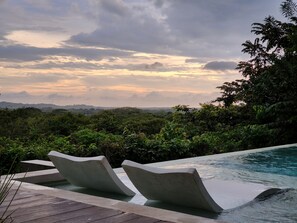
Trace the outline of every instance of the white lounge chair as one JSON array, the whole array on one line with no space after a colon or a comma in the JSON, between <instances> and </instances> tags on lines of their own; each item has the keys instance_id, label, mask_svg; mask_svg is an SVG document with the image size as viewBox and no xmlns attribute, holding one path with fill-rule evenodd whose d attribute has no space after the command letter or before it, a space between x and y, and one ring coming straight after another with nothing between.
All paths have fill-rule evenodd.
<instances>
[{"instance_id":1,"label":"white lounge chair","mask_svg":"<svg viewBox=\"0 0 297 223\"><path fill-rule=\"evenodd\" d=\"M133 196L136 194L122 183L115 173L107 160L104 156L90 157L85 158L81 157L76 157L60 153L55 151L51 151L48 155L50 159L58 170L71 184L82 187L98 190L104 192L116 193L127 196Z\"/></svg>"},{"instance_id":2,"label":"white lounge chair","mask_svg":"<svg viewBox=\"0 0 297 223\"><path fill-rule=\"evenodd\" d=\"M226 209L229 209L241 206L257 198L260 199L268 196L279 191L281 189L271 188L258 184L233 182L234 181L207 180L203 182L195 168L175 169L164 169L151 167L147 166L127 160L126 160L121 164L130 179L140 193L149 200L154 200L186 207L196 208L218 213Z\"/></svg>"}]
</instances>

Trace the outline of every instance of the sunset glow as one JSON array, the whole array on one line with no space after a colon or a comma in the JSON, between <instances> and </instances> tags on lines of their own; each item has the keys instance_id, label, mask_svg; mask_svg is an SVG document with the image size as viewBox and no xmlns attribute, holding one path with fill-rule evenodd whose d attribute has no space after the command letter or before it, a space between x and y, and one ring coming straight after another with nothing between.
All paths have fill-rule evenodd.
<instances>
[{"instance_id":1,"label":"sunset glow","mask_svg":"<svg viewBox=\"0 0 297 223\"><path fill-rule=\"evenodd\" d=\"M33 1L17 0L7 1L0 1L0 88L1 94L0 101L32 103L79 104L90 104L98 106L133 106L142 107L153 106L170 107L179 104L186 104L197 107L201 102L209 102L220 94L216 87L227 81L237 79L241 75L234 69L243 56L241 52L241 43L250 38L250 26L253 22L262 21L265 14L277 14L279 0L269 0L269 7L265 8L266 12L259 10L262 4L267 4L268 0L258 1L249 1L249 6L228 0L223 3L215 1L145 1L120 0L80 1L41 1L37 3ZM248 11L253 7L253 15Z\"/></svg>"}]
</instances>

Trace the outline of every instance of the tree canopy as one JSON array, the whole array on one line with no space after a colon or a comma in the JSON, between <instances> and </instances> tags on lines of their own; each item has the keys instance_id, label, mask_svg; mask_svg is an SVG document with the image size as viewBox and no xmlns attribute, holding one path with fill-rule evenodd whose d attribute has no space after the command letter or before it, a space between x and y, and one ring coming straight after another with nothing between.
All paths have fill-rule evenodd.
<instances>
[{"instance_id":1,"label":"tree canopy","mask_svg":"<svg viewBox=\"0 0 297 223\"><path fill-rule=\"evenodd\" d=\"M297 30L297 17L295 17L297 7L294 2L287 0L281 4L281 10L288 20L287 22L280 21L271 16L266 17L263 23L253 23L251 32L257 36L254 41L247 40L243 45L242 52L250 56L250 60L239 62L237 68L242 74L244 78L233 82L226 82L217 88L222 89L222 96L216 99L228 106L235 102L241 101L249 105L253 105L264 104L271 105L285 100L289 101L296 100L296 68Z\"/></svg>"},{"instance_id":2,"label":"tree canopy","mask_svg":"<svg viewBox=\"0 0 297 223\"><path fill-rule=\"evenodd\" d=\"M243 103L247 106L260 112L269 114L270 118L281 121L296 122L297 116L297 57L296 53L297 47L297 4L291 0L287 0L281 3L280 9L286 20L285 22L276 19L272 16L266 17L263 23L253 23L251 32L258 36L252 41L248 40L244 43L242 52L250 56L249 60L239 62L237 68L241 73L244 78L230 82L226 82L221 86L217 87L221 90L222 95L215 100L222 103L227 107L235 103Z\"/></svg>"}]
</instances>

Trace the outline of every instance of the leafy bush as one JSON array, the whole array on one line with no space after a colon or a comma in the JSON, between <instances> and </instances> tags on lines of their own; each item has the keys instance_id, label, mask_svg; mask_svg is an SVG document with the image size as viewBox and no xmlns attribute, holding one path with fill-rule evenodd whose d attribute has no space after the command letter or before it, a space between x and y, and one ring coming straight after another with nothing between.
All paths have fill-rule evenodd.
<instances>
[{"instance_id":1,"label":"leafy bush","mask_svg":"<svg viewBox=\"0 0 297 223\"><path fill-rule=\"evenodd\" d=\"M19 140L14 140L4 137L0 137L0 159L1 161L0 172L8 172L13 162L14 163L15 163L13 171L15 171L19 169L19 165L20 161L24 159L25 152L24 148Z\"/></svg>"},{"instance_id":2,"label":"leafy bush","mask_svg":"<svg viewBox=\"0 0 297 223\"><path fill-rule=\"evenodd\" d=\"M203 153L209 154L221 152L229 152L250 149L273 145L276 143L274 137L277 133L278 129L271 129L266 125L249 125L245 126L239 126L235 128L228 131L214 132L205 133L199 136L194 137L192 143L192 147L196 147L196 151L201 151L203 156ZM202 151L198 149L201 147Z\"/></svg>"}]
</instances>

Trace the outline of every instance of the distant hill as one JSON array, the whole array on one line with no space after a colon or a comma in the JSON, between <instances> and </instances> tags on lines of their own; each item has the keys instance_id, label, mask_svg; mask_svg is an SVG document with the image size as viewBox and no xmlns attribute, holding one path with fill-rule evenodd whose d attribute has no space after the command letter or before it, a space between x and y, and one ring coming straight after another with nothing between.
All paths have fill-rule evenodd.
<instances>
[{"instance_id":1,"label":"distant hill","mask_svg":"<svg viewBox=\"0 0 297 223\"><path fill-rule=\"evenodd\" d=\"M8 109L29 108L35 108L39 109L43 111L50 111L59 109L60 110L65 110L87 114L94 113L101 110L113 109L115 108L109 107L98 107L90 105L86 105L82 104L78 105L67 105L63 106L52 104L47 104L43 103L33 104L15 103L2 101L1 103L0 101L0 109ZM168 112L172 110L171 108L164 108L153 107L149 108L141 108L139 109L152 112L157 111L168 111Z\"/></svg>"},{"instance_id":2,"label":"distant hill","mask_svg":"<svg viewBox=\"0 0 297 223\"><path fill-rule=\"evenodd\" d=\"M0 101L0 108L5 109L5 108L10 109L27 108L31 107L36 108L43 110L53 110L57 109L74 110L87 110L91 109L98 110L107 109L102 107L98 107L87 105L68 105L62 106L51 104L37 103L39 104L31 104L15 103L2 101L1 103Z\"/></svg>"}]
</instances>

